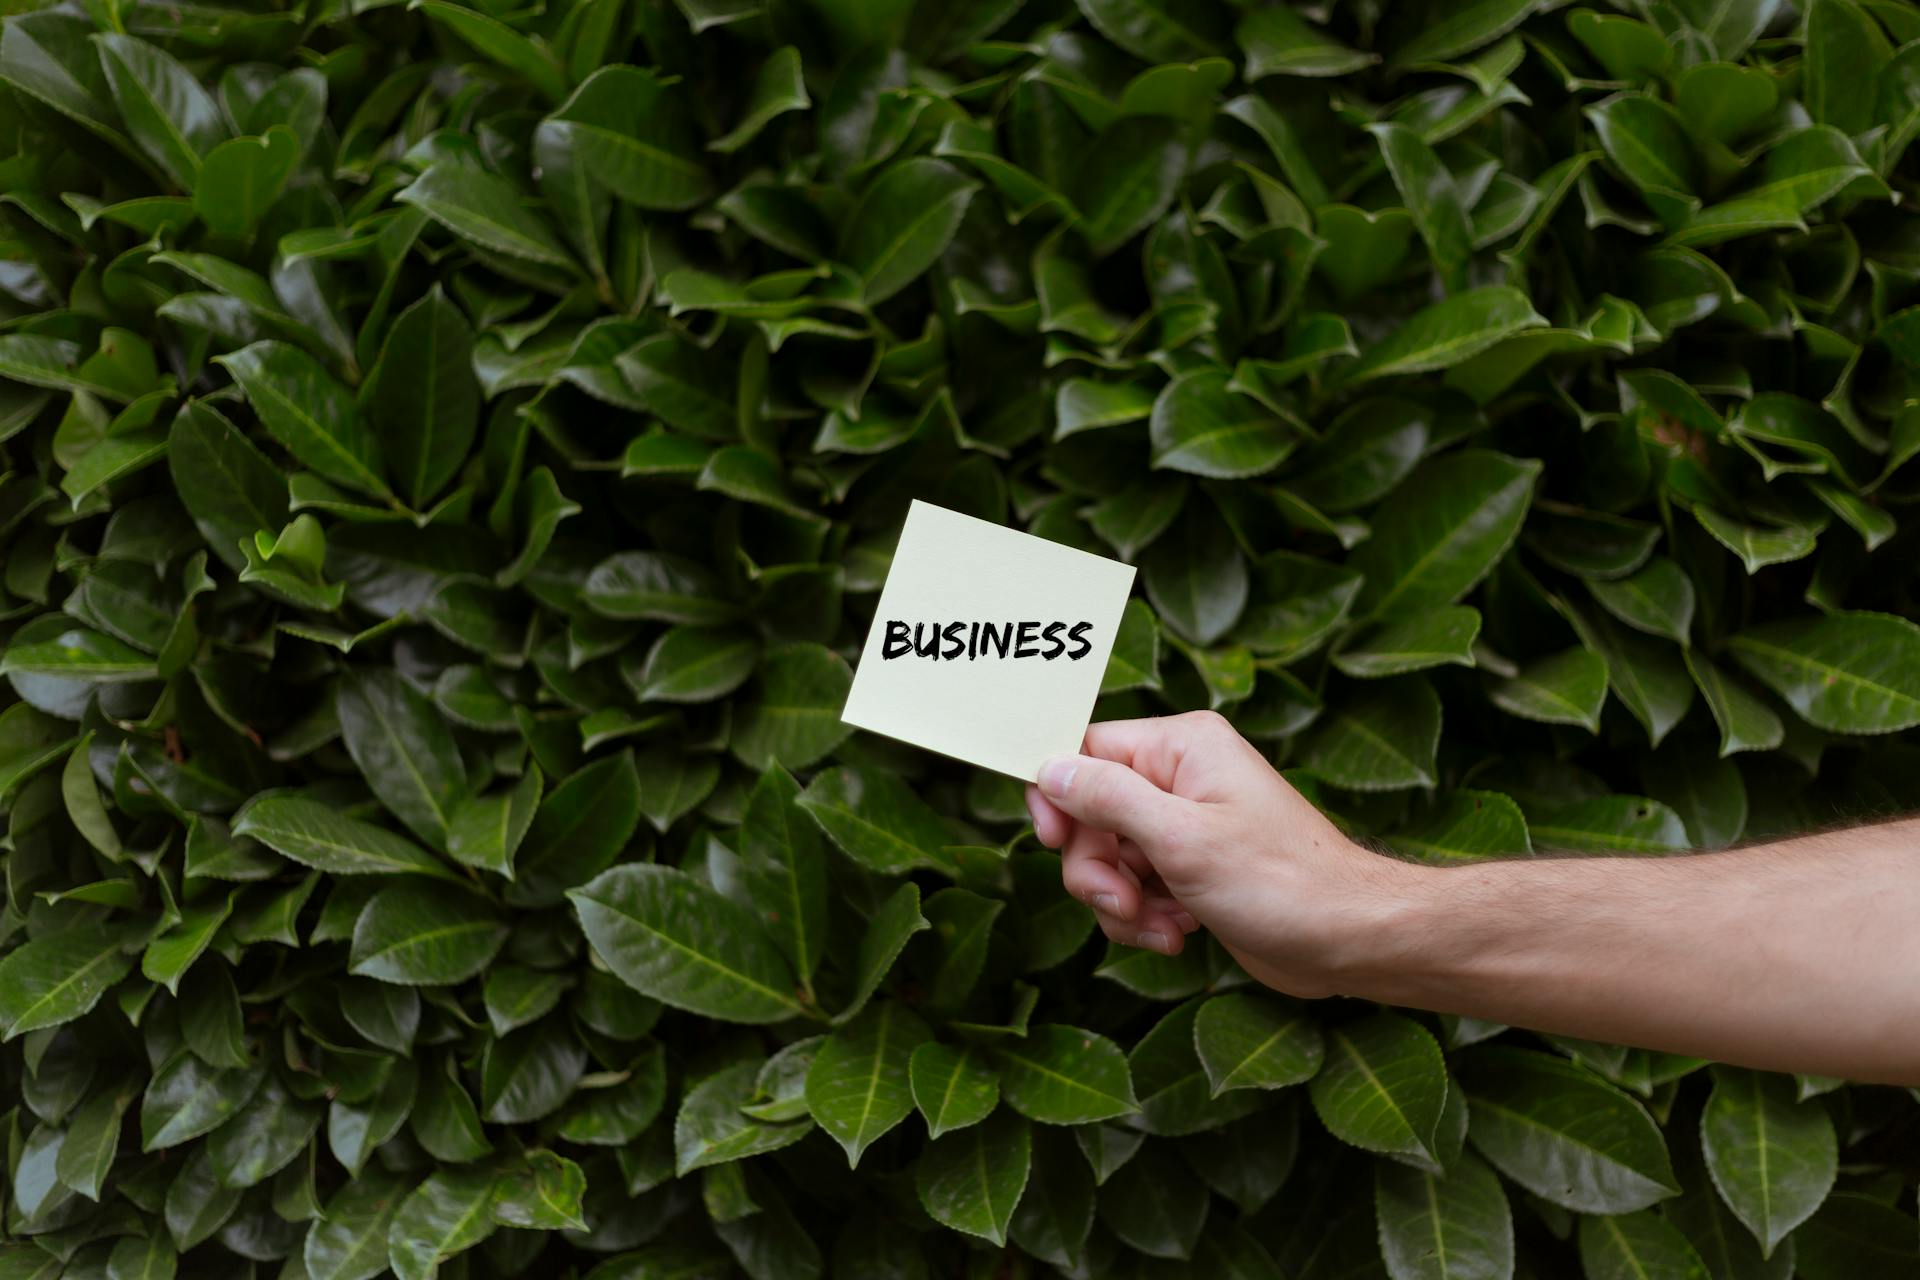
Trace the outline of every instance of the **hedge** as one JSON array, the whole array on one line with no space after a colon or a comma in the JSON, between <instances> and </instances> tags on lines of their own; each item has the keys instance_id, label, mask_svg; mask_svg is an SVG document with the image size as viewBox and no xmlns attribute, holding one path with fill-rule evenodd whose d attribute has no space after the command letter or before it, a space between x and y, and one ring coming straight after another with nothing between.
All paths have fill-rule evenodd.
<instances>
[{"instance_id":1,"label":"hedge","mask_svg":"<svg viewBox=\"0 0 1920 1280\"><path fill-rule=\"evenodd\" d=\"M1920 491L1920 9L1900 0L1631 0L1595 9L1528 0L1267 4L1244 0L343 0L222 5L206 0L11 1L1 37L0 796L6 827L0 973L7 1277L849 1277L1653 1277L1863 1280L1916 1274L1914 1097L1340 1000L1301 1005L1259 988L1203 937L1177 959L1103 947L1027 828L1019 785L843 728L837 716L907 502L920 498L1139 564L1100 717L1217 708L1355 834L1433 862L1566 850L1660 856L1920 806L1920 633L1914 614Z\"/></svg>"}]
</instances>

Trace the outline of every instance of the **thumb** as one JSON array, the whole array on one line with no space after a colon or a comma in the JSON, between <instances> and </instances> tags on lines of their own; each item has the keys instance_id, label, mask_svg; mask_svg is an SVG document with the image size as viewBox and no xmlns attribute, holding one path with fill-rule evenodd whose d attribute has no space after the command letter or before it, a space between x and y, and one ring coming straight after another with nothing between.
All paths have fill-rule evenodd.
<instances>
[{"instance_id":1,"label":"thumb","mask_svg":"<svg viewBox=\"0 0 1920 1280\"><path fill-rule=\"evenodd\" d=\"M1184 801L1164 791L1127 766L1105 759L1083 755L1054 758L1039 771L1038 785L1045 798L1079 822L1129 838L1149 852L1181 821Z\"/></svg>"}]
</instances>

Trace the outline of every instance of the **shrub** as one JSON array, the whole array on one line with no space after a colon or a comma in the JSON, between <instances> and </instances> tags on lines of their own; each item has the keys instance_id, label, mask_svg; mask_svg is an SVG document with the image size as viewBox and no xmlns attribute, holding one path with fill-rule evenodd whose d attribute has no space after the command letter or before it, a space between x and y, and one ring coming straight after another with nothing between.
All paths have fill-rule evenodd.
<instances>
[{"instance_id":1,"label":"shrub","mask_svg":"<svg viewBox=\"0 0 1920 1280\"><path fill-rule=\"evenodd\" d=\"M1907 1276L1916 1264L1909 1096L1342 1002L1298 1006L1255 987L1204 938L1177 959L1103 949L1025 828L1019 786L845 731L836 716L906 502L916 496L1139 563L1142 579L1098 714L1218 707L1345 825L1417 859L1715 846L1919 804L1920 632L1911 623L1920 485L1920 184L1920 12L1899 0L1673 0L1600 11L1521 0L1262 7L1209 0L569 0L318 0L291 7L91 0L7 18L0 412L6 911L0 929L9 1276L435 1275L1100 1276Z\"/></svg>"}]
</instances>

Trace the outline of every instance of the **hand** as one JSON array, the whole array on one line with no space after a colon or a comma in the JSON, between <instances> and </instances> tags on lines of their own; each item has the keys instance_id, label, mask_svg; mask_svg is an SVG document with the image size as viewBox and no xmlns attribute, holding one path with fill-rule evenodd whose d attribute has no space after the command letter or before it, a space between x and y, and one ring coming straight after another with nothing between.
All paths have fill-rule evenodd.
<instances>
[{"instance_id":1,"label":"hand","mask_svg":"<svg viewBox=\"0 0 1920 1280\"><path fill-rule=\"evenodd\" d=\"M1181 952L1186 934L1203 925L1261 982L1298 997L1334 994L1351 963L1386 926L1393 907L1417 868L1368 851L1343 835L1218 714L1198 712L1168 717L1099 723L1089 728L1081 755L1050 760L1026 794L1030 814L1041 843L1062 850L1063 883L1070 893L1093 908L1104 933L1114 941L1172 955Z\"/></svg>"}]
</instances>

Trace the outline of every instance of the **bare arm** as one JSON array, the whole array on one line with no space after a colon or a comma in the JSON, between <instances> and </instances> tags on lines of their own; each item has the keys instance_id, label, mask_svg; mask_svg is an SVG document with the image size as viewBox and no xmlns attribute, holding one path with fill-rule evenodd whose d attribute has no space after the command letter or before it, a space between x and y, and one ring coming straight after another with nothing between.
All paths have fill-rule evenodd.
<instances>
[{"instance_id":1,"label":"bare arm","mask_svg":"<svg viewBox=\"0 0 1920 1280\"><path fill-rule=\"evenodd\" d=\"M1299 996L1341 994L1762 1068L1920 1085L1920 819L1727 851L1665 858L1536 858L1443 867L1410 864L1367 851L1338 832L1219 717L1203 714L1094 725L1083 756L1053 763L1028 798L1040 839L1063 849L1063 878L1117 942L1174 952L1192 928L1206 927L1262 982Z\"/></svg>"},{"instance_id":2,"label":"bare arm","mask_svg":"<svg viewBox=\"0 0 1920 1280\"><path fill-rule=\"evenodd\" d=\"M1908 1084L1920 1082L1920 821L1907 820L1730 851L1668 858L1575 858L1511 861L1444 868L1411 867L1386 945L1351 971L1352 994L1597 1040L1643 1046L1761 1068Z\"/></svg>"}]
</instances>

